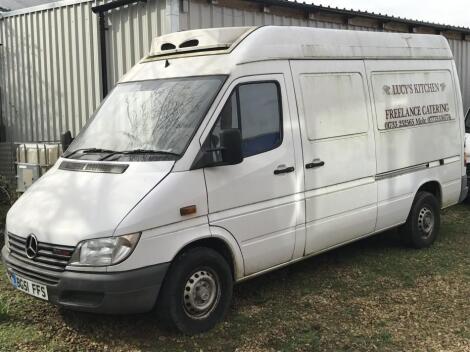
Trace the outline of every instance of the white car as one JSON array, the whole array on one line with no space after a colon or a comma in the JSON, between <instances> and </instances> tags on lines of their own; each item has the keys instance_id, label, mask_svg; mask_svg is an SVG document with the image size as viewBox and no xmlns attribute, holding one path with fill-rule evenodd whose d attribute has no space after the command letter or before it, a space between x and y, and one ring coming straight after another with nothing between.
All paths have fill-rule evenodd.
<instances>
[{"instance_id":1,"label":"white car","mask_svg":"<svg viewBox=\"0 0 470 352\"><path fill-rule=\"evenodd\" d=\"M155 307L162 320L188 334L210 329L223 318L230 304L233 284L362 238L400 225L406 241L417 249L433 244L439 231L440 210L466 198L467 186L464 158L464 118L456 68L446 39L439 36L269 26L256 28L239 27L188 31L156 37L150 53L120 81L52 169L21 196L8 213L6 239L2 257L13 285L24 292L70 309L106 313L131 313L148 311Z\"/></svg>"}]
</instances>

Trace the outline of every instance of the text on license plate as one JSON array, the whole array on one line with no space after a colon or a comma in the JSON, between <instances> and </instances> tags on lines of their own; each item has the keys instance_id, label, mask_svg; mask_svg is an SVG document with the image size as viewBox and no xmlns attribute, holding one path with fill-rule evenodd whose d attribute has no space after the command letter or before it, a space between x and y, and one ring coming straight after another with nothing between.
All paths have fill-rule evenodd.
<instances>
[{"instance_id":1,"label":"text on license plate","mask_svg":"<svg viewBox=\"0 0 470 352\"><path fill-rule=\"evenodd\" d=\"M11 282L15 288L26 293L41 299L48 300L48 294L46 286L32 281L24 278L14 273L9 274Z\"/></svg>"}]
</instances>

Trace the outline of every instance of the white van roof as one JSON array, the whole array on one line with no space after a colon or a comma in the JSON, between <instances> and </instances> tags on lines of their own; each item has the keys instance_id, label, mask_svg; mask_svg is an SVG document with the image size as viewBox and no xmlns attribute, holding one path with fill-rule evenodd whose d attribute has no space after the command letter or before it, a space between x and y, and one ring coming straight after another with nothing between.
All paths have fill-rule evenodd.
<instances>
[{"instance_id":1,"label":"white van roof","mask_svg":"<svg viewBox=\"0 0 470 352\"><path fill-rule=\"evenodd\" d=\"M170 56L179 56L183 54L196 55L231 53L236 57L235 61L242 63L275 59L453 59L452 53L446 39L442 36L436 35L343 30L286 26L264 26L262 27L231 27L193 30L169 34L155 38L148 58L154 58Z\"/></svg>"}]
</instances>

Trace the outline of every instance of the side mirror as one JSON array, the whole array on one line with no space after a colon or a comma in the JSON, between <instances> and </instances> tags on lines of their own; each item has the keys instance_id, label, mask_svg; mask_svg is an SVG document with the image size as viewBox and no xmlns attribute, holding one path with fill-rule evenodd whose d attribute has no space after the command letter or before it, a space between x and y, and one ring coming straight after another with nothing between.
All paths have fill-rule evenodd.
<instances>
[{"instance_id":1,"label":"side mirror","mask_svg":"<svg viewBox=\"0 0 470 352\"><path fill-rule=\"evenodd\" d=\"M73 141L73 139L70 130L67 131L61 135L61 140L62 150L64 153Z\"/></svg>"},{"instance_id":2,"label":"side mirror","mask_svg":"<svg viewBox=\"0 0 470 352\"><path fill-rule=\"evenodd\" d=\"M208 149L202 148L196 158L191 167L191 169L198 169L207 167L227 165L234 165L243 162L242 145L242 139L240 129L226 129L221 131L220 135L220 148ZM203 145L210 145L207 140ZM220 156L216 158L216 152ZM220 160L213 160L218 159Z\"/></svg>"},{"instance_id":3,"label":"side mirror","mask_svg":"<svg viewBox=\"0 0 470 352\"><path fill-rule=\"evenodd\" d=\"M241 133L239 129L234 128L232 129L226 129L221 132L220 136L220 140L222 159L223 164L228 165L232 165L240 163L243 161L242 150L242 140Z\"/></svg>"}]
</instances>

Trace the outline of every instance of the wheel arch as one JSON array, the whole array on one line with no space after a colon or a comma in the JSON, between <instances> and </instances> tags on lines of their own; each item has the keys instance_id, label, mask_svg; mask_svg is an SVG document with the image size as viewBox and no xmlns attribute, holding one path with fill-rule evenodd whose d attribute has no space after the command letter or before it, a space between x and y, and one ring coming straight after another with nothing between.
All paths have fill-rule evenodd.
<instances>
[{"instance_id":1,"label":"wheel arch","mask_svg":"<svg viewBox=\"0 0 470 352\"><path fill-rule=\"evenodd\" d=\"M236 240L229 232L222 228L215 226L210 226L211 235L197 238L181 247L174 257L172 261L182 253L192 248L201 247L211 248L223 256L227 261L230 267L234 281L237 281L243 277L244 273L244 266L242 254L239 246Z\"/></svg>"},{"instance_id":2,"label":"wheel arch","mask_svg":"<svg viewBox=\"0 0 470 352\"><path fill-rule=\"evenodd\" d=\"M421 191L425 191L430 193L434 195L438 201L440 207L442 207L442 188L440 182L434 179L430 180L427 180L422 183L418 188L415 194L415 199L417 194Z\"/></svg>"}]
</instances>

